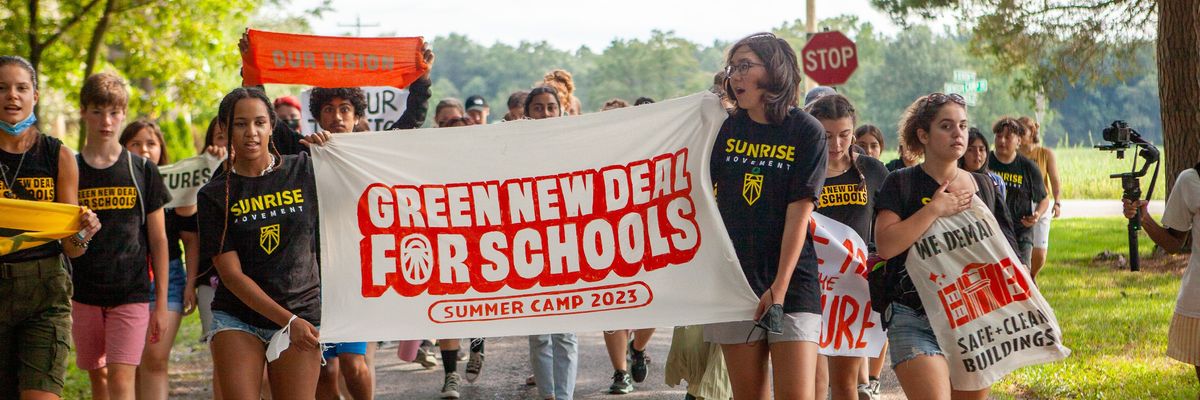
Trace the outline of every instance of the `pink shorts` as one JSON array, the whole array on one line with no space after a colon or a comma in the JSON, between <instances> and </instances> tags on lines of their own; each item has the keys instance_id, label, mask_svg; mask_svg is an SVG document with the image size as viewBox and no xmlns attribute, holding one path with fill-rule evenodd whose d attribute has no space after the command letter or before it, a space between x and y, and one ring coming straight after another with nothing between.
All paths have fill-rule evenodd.
<instances>
[{"instance_id":1,"label":"pink shorts","mask_svg":"<svg viewBox=\"0 0 1200 400\"><path fill-rule=\"evenodd\" d=\"M105 367L109 363L132 365L139 365L145 344L150 314L148 303L134 303L111 307L102 307L84 304L72 301L72 335L76 349L76 363L79 368L85 370L93 370Z\"/></svg>"}]
</instances>

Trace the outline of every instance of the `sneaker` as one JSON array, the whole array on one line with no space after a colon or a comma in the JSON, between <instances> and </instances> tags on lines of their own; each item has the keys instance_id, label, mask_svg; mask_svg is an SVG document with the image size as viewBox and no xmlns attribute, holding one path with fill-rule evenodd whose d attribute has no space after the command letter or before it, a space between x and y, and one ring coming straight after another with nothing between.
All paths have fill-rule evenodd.
<instances>
[{"instance_id":1,"label":"sneaker","mask_svg":"<svg viewBox=\"0 0 1200 400\"><path fill-rule=\"evenodd\" d=\"M465 370L465 377L468 382L475 382L480 375L485 357L484 353L480 352L471 352L470 357Z\"/></svg>"},{"instance_id":2,"label":"sneaker","mask_svg":"<svg viewBox=\"0 0 1200 400\"><path fill-rule=\"evenodd\" d=\"M630 376L626 371L616 370L613 376L613 382L609 389L609 394L629 394L633 389L632 381Z\"/></svg>"},{"instance_id":3,"label":"sneaker","mask_svg":"<svg viewBox=\"0 0 1200 400\"><path fill-rule=\"evenodd\" d=\"M459 383L459 377L457 373L450 373L445 376L444 384L441 393L441 399L458 399L460 395L458 391Z\"/></svg>"},{"instance_id":4,"label":"sneaker","mask_svg":"<svg viewBox=\"0 0 1200 400\"><path fill-rule=\"evenodd\" d=\"M463 362L468 360L468 356L467 352L464 352L460 351L456 353L458 362Z\"/></svg>"},{"instance_id":5,"label":"sneaker","mask_svg":"<svg viewBox=\"0 0 1200 400\"><path fill-rule=\"evenodd\" d=\"M878 387L878 380L865 384L860 384L857 386L858 400L879 400Z\"/></svg>"},{"instance_id":6,"label":"sneaker","mask_svg":"<svg viewBox=\"0 0 1200 400\"><path fill-rule=\"evenodd\" d=\"M427 369L432 369L438 365L435 356L428 351L424 348L419 348L417 351L417 355L413 362L419 364L423 367Z\"/></svg>"},{"instance_id":7,"label":"sneaker","mask_svg":"<svg viewBox=\"0 0 1200 400\"><path fill-rule=\"evenodd\" d=\"M639 383L644 381L648 373L648 365L650 362L650 358L645 353L645 351L637 351L633 349L633 342L631 341L628 349L628 353L632 362L630 367L630 371L633 381Z\"/></svg>"}]
</instances>

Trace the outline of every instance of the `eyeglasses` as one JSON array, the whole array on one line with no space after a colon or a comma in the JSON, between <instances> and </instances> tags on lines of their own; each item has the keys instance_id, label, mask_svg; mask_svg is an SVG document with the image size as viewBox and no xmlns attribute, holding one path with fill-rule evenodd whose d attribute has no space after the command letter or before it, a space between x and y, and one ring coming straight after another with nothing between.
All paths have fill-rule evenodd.
<instances>
[{"instance_id":1,"label":"eyeglasses","mask_svg":"<svg viewBox=\"0 0 1200 400\"><path fill-rule=\"evenodd\" d=\"M934 92L927 95L925 100L928 105L939 106L951 101L962 106L966 106L966 101L959 93L953 93L947 94L939 92Z\"/></svg>"},{"instance_id":2,"label":"eyeglasses","mask_svg":"<svg viewBox=\"0 0 1200 400\"><path fill-rule=\"evenodd\" d=\"M734 74L736 74L740 76L743 75L750 69L757 66L765 66L761 63L755 63L747 61L743 61L735 65L731 65L727 66L724 71L727 78L733 78Z\"/></svg>"}]
</instances>

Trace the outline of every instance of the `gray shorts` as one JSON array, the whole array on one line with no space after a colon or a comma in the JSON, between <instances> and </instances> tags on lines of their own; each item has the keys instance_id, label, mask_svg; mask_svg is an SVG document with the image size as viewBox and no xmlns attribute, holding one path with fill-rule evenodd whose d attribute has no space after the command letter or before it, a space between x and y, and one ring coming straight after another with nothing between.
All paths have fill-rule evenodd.
<instances>
[{"instance_id":1,"label":"gray shorts","mask_svg":"<svg viewBox=\"0 0 1200 400\"><path fill-rule=\"evenodd\" d=\"M802 341L819 343L822 315L812 313L798 312L784 314L783 321L783 332L779 334L769 334L764 330L755 326L755 321L749 320L710 324L703 326L704 338L706 342L721 344L741 344L765 340L769 343Z\"/></svg>"}]
</instances>

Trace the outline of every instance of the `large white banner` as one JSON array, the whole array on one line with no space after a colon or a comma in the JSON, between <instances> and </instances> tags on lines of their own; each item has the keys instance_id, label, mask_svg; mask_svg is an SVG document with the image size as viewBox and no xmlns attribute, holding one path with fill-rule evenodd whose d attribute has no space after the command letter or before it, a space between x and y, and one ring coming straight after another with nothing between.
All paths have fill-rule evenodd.
<instances>
[{"instance_id":1,"label":"large white banner","mask_svg":"<svg viewBox=\"0 0 1200 400\"><path fill-rule=\"evenodd\" d=\"M869 286L867 278L869 270L866 244L856 231L842 223L818 213L813 213L809 231L814 242L819 268L819 281L821 286L822 328L819 344L819 354L830 356L863 357L878 357L886 341L879 314L871 309Z\"/></svg>"},{"instance_id":2,"label":"large white banner","mask_svg":"<svg viewBox=\"0 0 1200 400\"><path fill-rule=\"evenodd\" d=\"M179 161L169 165L159 167L159 172L173 199L163 208L172 208L195 205L198 191L211 177L223 160L206 153Z\"/></svg>"},{"instance_id":3,"label":"large white banner","mask_svg":"<svg viewBox=\"0 0 1200 400\"><path fill-rule=\"evenodd\" d=\"M392 129L392 125L403 113L406 109L409 90L392 87L361 87L366 97L367 104L364 117L368 125L368 129L372 131L384 131ZM310 111L311 93L312 89L302 90L299 100L301 104L301 129L303 134L310 134L319 130L318 122Z\"/></svg>"},{"instance_id":4,"label":"large white banner","mask_svg":"<svg viewBox=\"0 0 1200 400\"><path fill-rule=\"evenodd\" d=\"M979 390L989 387L1008 373L1021 367L1060 360L1068 356L1071 351L1062 344L1062 332L1052 310L1009 245L991 212L976 196L970 209L951 216L938 218L909 250L906 267L917 289L930 322L949 364L951 384L954 390Z\"/></svg>"},{"instance_id":5,"label":"large white banner","mask_svg":"<svg viewBox=\"0 0 1200 400\"><path fill-rule=\"evenodd\" d=\"M742 274L715 205L708 170L711 148L725 115L714 95L705 93L649 105L580 116L466 127L340 135L313 151L319 201L322 275L322 341L330 342L517 335L685 325L751 319L757 300Z\"/></svg>"}]
</instances>

